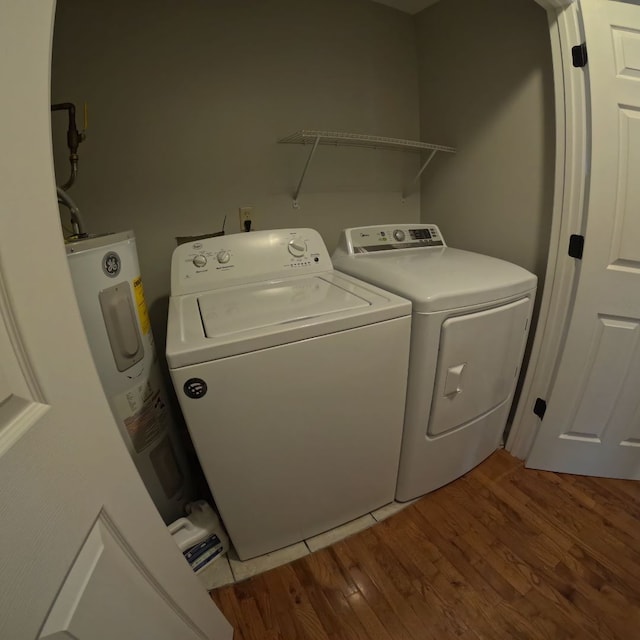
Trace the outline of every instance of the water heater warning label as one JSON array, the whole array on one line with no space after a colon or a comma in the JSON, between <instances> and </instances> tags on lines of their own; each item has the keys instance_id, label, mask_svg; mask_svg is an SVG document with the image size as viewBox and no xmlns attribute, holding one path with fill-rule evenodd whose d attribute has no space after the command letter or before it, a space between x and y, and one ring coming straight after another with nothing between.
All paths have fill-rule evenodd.
<instances>
[{"instance_id":1,"label":"water heater warning label","mask_svg":"<svg viewBox=\"0 0 640 640\"><path fill-rule=\"evenodd\" d=\"M168 409L160 388L159 375L156 369L152 369L149 379L144 380L112 398L112 408L116 417L120 420L126 431L123 435L128 436L135 452L140 453L156 442L166 430L169 418Z\"/></svg>"},{"instance_id":2,"label":"water heater warning label","mask_svg":"<svg viewBox=\"0 0 640 640\"><path fill-rule=\"evenodd\" d=\"M143 289L142 278L139 276L132 281L132 282L138 315L143 335L147 335L151 329L149 316Z\"/></svg>"},{"instance_id":3,"label":"water heater warning label","mask_svg":"<svg viewBox=\"0 0 640 640\"><path fill-rule=\"evenodd\" d=\"M154 442L164 426L164 416L166 409L158 391L143 405L141 410L129 417L123 420L128 432L135 450L138 453L144 450Z\"/></svg>"}]
</instances>

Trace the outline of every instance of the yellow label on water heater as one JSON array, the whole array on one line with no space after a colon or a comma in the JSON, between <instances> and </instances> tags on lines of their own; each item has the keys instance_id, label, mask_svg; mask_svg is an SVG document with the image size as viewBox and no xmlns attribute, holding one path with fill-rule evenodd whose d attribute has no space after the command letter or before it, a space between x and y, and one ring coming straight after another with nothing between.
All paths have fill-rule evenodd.
<instances>
[{"instance_id":1,"label":"yellow label on water heater","mask_svg":"<svg viewBox=\"0 0 640 640\"><path fill-rule=\"evenodd\" d=\"M141 275L139 276L132 281L138 315L143 335L146 335L151 330L150 320L146 303Z\"/></svg>"}]
</instances>

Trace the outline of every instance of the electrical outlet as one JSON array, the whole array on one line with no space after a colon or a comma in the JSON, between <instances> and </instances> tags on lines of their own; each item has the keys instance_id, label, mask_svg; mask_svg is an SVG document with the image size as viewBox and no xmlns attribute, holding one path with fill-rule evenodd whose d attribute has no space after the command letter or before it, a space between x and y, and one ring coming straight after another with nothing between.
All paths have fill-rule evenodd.
<instances>
[{"instance_id":1,"label":"electrical outlet","mask_svg":"<svg viewBox=\"0 0 640 640\"><path fill-rule=\"evenodd\" d=\"M240 230L241 232L246 231L245 223L250 223L250 230L254 230L255 220L253 211L253 207L239 207L239 216Z\"/></svg>"}]
</instances>

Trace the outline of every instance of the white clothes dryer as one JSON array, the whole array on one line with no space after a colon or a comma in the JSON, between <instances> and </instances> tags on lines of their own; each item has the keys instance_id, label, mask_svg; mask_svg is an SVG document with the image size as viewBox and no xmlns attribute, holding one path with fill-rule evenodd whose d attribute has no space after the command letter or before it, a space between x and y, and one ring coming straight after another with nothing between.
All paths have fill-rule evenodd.
<instances>
[{"instance_id":1,"label":"white clothes dryer","mask_svg":"<svg viewBox=\"0 0 640 640\"><path fill-rule=\"evenodd\" d=\"M411 302L333 270L330 256L319 234L311 228L253 232L210 238L177 247L174 251L166 353L173 383L205 475L225 525L240 558L244 560L308 538L374 510L394 499L402 434L408 364L411 314Z\"/></svg>"},{"instance_id":2,"label":"white clothes dryer","mask_svg":"<svg viewBox=\"0 0 640 640\"><path fill-rule=\"evenodd\" d=\"M432 224L403 224L345 229L332 257L335 268L410 299L413 305L410 363L404 430L396 499L406 501L433 490L459 477L481 462L500 445L515 390L526 343L537 283L536 276L516 265L491 257L447 247L438 227Z\"/></svg>"}]
</instances>

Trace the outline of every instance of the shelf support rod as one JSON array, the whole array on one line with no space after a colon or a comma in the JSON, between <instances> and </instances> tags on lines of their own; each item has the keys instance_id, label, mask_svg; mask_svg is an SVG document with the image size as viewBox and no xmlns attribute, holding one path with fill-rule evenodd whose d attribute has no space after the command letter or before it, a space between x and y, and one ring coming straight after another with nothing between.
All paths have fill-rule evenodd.
<instances>
[{"instance_id":1,"label":"shelf support rod","mask_svg":"<svg viewBox=\"0 0 640 640\"><path fill-rule=\"evenodd\" d=\"M437 153L437 149L433 149L424 163L422 165L411 184L412 187L416 182L417 183L421 175ZM404 191L402 195L403 201L409 194L411 189L410 187Z\"/></svg>"},{"instance_id":2,"label":"shelf support rod","mask_svg":"<svg viewBox=\"0 0 640 640\"><path fill-rule=\"evenodd\" d=\"M295 209L299 208L298 198L300 193L303 182L311 162L321 138L320 136L316 136L312 148L305 165L303 171L296 189L294 194L293 205Z\"/></svg>"},{"instance_id":3,"label":"shelf support rod","mask_svg":"<svg viewBox=\"0 0 640 640\"><path fill-rule=\"evenodd\" d=\"M438 150L433 150L429 155L428 157L418 172L414 179L414 183L417 182L424 171L436 154Z\"/></svg>"}]
</instances>

